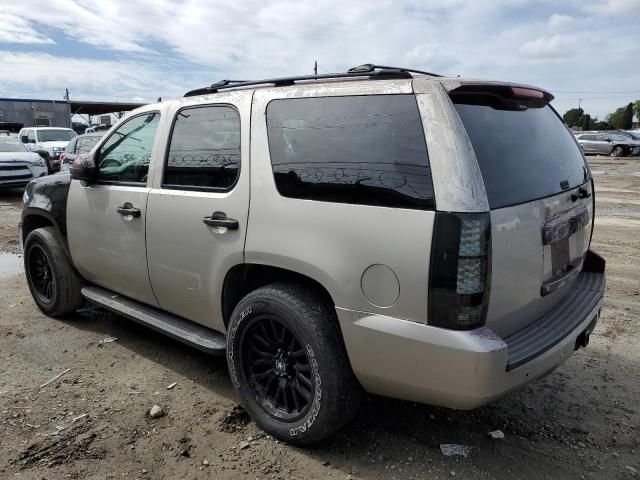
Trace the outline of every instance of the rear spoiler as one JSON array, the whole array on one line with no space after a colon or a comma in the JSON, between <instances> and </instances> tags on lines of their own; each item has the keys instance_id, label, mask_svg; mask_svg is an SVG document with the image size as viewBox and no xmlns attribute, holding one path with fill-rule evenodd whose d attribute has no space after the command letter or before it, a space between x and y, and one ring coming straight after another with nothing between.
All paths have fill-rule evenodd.
<instances>
[{"instance_id":1,"label":"rear spoiler","mask_svg":"<svg viewBox=\"0 0 640 480\"><path fill-rule=\"evenodd\" d=\"M463 95L486 95L499 97L506 100L514 100L535 101L547 103L551 102L555 98L550 92L533 86L498 82L483 82L470 81L466 82L461 82L457 85L449 85L454 88L449 88L445 85L450 95L454 96Z\"/></svg>"}]
</instances>

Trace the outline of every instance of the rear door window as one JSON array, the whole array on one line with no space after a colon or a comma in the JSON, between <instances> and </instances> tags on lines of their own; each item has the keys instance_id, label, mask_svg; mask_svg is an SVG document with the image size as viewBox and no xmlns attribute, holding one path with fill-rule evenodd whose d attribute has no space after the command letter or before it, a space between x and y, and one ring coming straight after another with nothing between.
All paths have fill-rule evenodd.
<instances>
[{"instance_id":1,"label":"rear door window","mask_svg":"<svg viewBox=\"0 0 640 480\"><path fill-rule=\"evenodd\" d=\"M414 95L382 95L378 96L360 96L281 99L270 102L267 108L268 137L275 183L280 194L287 197L332 202L419 209L434 208L433 189L423 127Z\"/></svg>"},{"instance_id":2,"label":"rear door window","mask_svg":"<svg viewBox=\"0 0 640 480\"><path fill-rule=\"evenodd\" d=\"M236 109L227 105L214 105L210 106L185 108L177 113L171 136L168 150L163 184L163 188L202 190L230 190L238 179L240 163L240 118Z\"/></svg>"},{"instance_id":3,"label":"rear door window","mask_svg":"<svg viewBox=\"0 0 640 480\"><path fill-rule=\"evenodd\" d=\"M545 104L536 106L512 105L507 109L497 107L489 97L485 103L482 97L452 96L455 106L465 126L475 151L483 178L491 209L519 204L550 196L585 183L588 179L588 171L581 152L572 135L551 107Z\"/></svg>"}]
</instances>

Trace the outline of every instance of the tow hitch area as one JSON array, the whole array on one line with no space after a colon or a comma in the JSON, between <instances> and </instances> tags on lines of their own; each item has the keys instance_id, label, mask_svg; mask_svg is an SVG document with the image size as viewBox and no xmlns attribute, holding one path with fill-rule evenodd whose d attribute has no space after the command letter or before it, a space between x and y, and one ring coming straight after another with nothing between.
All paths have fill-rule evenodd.
<instances>
[{"instance_id":1,"label":"tow hitch area","mask_svg":"<svg viewBox=\"0 0 640 480\"><path fill-rule=\"evenodd\" d=\"M577 350L582 347L586 347L589 343L590 338L590 334L592 333L595 328L598 319L600 314L599 310L590 323L584 331L576 338L575 347L574 349Z\"/></svg>"}]
</instances>

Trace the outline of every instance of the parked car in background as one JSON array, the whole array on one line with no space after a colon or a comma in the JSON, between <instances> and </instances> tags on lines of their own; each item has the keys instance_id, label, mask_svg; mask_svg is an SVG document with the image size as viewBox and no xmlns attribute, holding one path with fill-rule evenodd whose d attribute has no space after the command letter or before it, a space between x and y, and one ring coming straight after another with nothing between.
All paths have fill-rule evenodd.
<instances>
[{"instance_id":1,"label":"parked car in background","mask_svg":"<svg viewBox=\"0 0 640 480\"><path fill-rule=\"evenodd\" d=\"M99 125L94 125L85 129L85 133L89 133L104 132L108 131L111 127L113 125L107 124L97 124Z\"/></svg>"},{"instance_id":2,"label":"parked car in background","mask_svg":"<svg viewBox=\"0 0 640 480\"><path fill-rule=\"evenodd\" d=\"M61 156L61 170L64 171L69 169L69 165L73 163L78 154L89 153L101 137L107 132L103 131L100 132L84 134L73 138L69 143L65 151Z\"/></svg>"},{"instance_id":3,"label":"parked car in background","mask_svg":"<svg viewBox=\"0 0 640 480\"><path fill-rule=\"evenodd\" d=\"M29 150L34 151L46 152L45 159L50 174L60 170L60 155L64 152L69 141L77 135L73 129L67 128L43 127L34 127L32 128L23 128L19 133L20 141L26 145Z\"/></svg>"},{"instance_id":4,"label":"parked car in background","mask_svg":"<svg viewBox=\"0 0 640 480\"><path fill-rule=\"evenodd\" d=\"M618 131L617 133L633 140L640 141L640 132L626 131Z\"/></svg>"},{"instance_id":5,"label":"parked car in background","mask_svg":"<svg viewBox=\"0 0 640 480\"><path fill-rule=\"evenodd\" d=\"M609 132L593 133L588 132L574 135L582 148L585 154L611 155L613 156L640 155L640 141L635 140L617 132L613 133Z\"/></svg>"},{"instance_id":6,"label":"parked car in background","mask_svg":"<svg viewBox=\"0 0 640 480\"><path fill-rule=\"evenodd\" d=\"M17 187L25 186L30 180L47 175L47 168L44 159L38 154L27 149L15 136L8 134L0 134L0 188Z\"/></svg>"}]
</instances>

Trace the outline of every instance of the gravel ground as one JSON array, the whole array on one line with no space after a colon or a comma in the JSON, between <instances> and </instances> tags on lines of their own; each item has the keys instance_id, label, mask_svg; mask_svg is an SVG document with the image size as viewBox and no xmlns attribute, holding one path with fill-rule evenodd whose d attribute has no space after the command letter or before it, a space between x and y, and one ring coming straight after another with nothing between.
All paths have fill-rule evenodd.
<instances>
[{"instance_id":1,"label":"gravel ground","mask_svg":"<svg viewBox=\"0 0 640 480\"><path fill-rule=\"evenodd\" d=\"M230 479L335 479L556 478L640 478L640 320L640 272L640 158L589 157L597 188L597 215L592 247L607 259L608 284L603 315L587 349L580 350L552 374L488 406L469 413L370 396L354 421L328 442L311 449L294 448L263 435L236 404L224 360L210 357L118 317L98 310L86 310L63 321L50 320L36 310L14 256L0 253L0 478L47 479L73 478ZM19 252L16 232L20 213L21 191L0 192L0 252ZM450 443L471 447L468 457L443 457L439 445ZM163 407L166 415L152 419L146 414L155 403ZM486 433L500 428L506 436L501 440L490 439ZM43 387L46 382L64 372L62 376Z\"/></svg>"}]
</instances>

